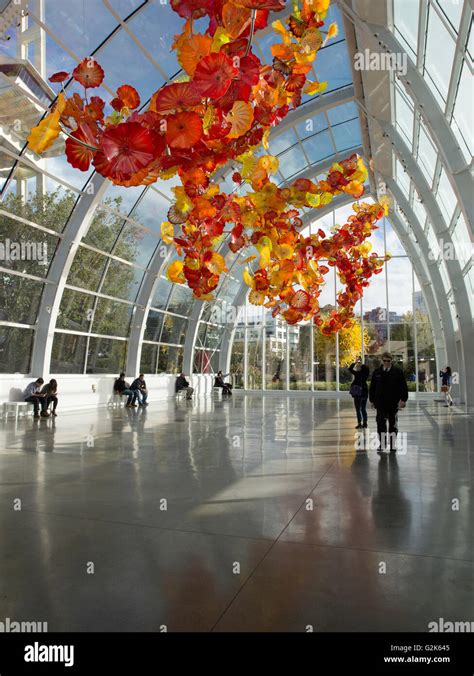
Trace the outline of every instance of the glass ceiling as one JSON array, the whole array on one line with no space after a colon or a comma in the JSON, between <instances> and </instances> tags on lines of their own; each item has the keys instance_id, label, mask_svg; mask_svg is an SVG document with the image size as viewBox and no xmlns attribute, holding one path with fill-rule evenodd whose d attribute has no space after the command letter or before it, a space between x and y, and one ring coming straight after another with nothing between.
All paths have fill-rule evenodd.
<instances>
[{"instance_id":1,"label":"glass ceiling","mask_svg":"<svg viewBox=\"0 0 474 676\"><path fill-rule=\"evenodd\" d=\"M176 178L143 189L109 186L82 241L67 278L53 345L53 371L96 370L126 358L127 341L136 307L151 308L143 339L155 350L155 360L165 360L163 345L173 346L175 365L182 358L190 313L202 311L204 318L212 312L211 306L195 308L189 289L172 285L164 278L164 266L177 255L160 242L160 226L169 209ZM105 84L97 93L109 101L120 84L133 83L145 103L156 89L179 73L179 65L171 48L174 35L181 29L182 21L169 5L153 0L79 0L72 5L61 0L30 0L25 35L12 26L0 46L0 57L7 61L20 58L32 63L44 79L57 70L71 71L84 56L93 55L106 71ZM20 289L16 306L9 307L8 316L0 322L17 324L9 331L33 330L49 264L78 198L85 196L92 173L81 173L67 165L60 142L48 157L39 161L24 149L25 131L40 120L54 94L45 83L42 100L31 82L31 73L13 79L0 69L0 120L2 135L0 185L3 222L31 239L48 237L48 261L43 267L26 262L1 266L14 278L8 289ZM361 122L352 91L352 72L341 12L333 3L326 21L338 23L339 35L319 51L312 79L329 82L326 91L318 97L305 96L282 133L277 128L270 138L270 152L280 157L277 179L282 185L298 175L319 175L335 155L348 154L362 146ZM429 2L424 28L420 26L417 0L393 0L394 33L415 64L419 62L426 80L449 119L466 159L472 154L472 122L470 115L472 60L466 42L460 55L455 48L464 3ZM469 235L439 153L411 97L400 83L394 80L395 125L417 161L436 198L456 241L465 242ZM223 241L221 251L226 255L230 272L219 285L218 298L231 304L241 288L243 254L232 255ZM394 168L396 180L423 227L431 228L426 211L417 198L416 187L397 160ZM271 61L269 47L274 38L268 29L255 37L254 51L266 61ZM147 276L159 257L162 264L158 269L159 278L150 300L139 295ZM341 104L321 110L334 93L348 91ZM56 194L49 211L34 197L38 194ZM32 298L30 313L21 315L24 295ZM468 256L463 269L468 284L472 262ZM45 41L43 46L33 38L38 27ZM27 204L20 207L16 200L19 193ZM223 186L234 188L228 176ZM442 40L447 49L437 48ZM73 81L67 91L75 91Z\"/></svg>"}]
</instances>

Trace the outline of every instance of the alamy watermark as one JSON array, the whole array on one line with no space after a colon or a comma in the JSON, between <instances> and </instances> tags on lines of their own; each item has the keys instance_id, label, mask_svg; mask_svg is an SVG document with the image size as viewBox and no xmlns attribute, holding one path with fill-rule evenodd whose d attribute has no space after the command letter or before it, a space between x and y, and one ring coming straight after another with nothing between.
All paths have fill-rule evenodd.
<instances>
[{"instance_id":1,"label":"alamy watermark","mask_svg":"<svg viewBox=\"0 0 474 676\"><path fill-rule=\"evenodd\" d=\"M46 242L32 242L34 241L21 242L13 241L8 238L3 241L0 241L0 261L7 261L24 260L28 261L35 260L40 262L43 264L47 264L48 260L48 248Z\"/></svg>"},{"instance_id":2,"label":"alamy watermark","mask_svg":"<svg viewBox=\"0 0 474 676\"><path fill-rule=\"evenodd\" d=\"M407 74L407 56L406 52L390 53L371 52L371 50L367 48L360 52L354 53L354 69L360 71L392 71L404 76Z\"/></svg>"},{"instance_id":3,"label":"alamy watermark","mask_svg":"<svg viewBox=\"0 0 474 676\"><path fill-rule=\"evenodd\" d=\"M8 617L4 621L0 621L0 633L39 633L48 632L48 623L40 621L15 621Z\"/></svg>"},{"instance_id":4,"label":"alamy watermark","mask_svg":"<svg viewBox=\"0 0 474 676\"><path fill-rule=\"evenodd\" d=\"M441 617L434 621L430 621L428 624L428 632L454 633L470 633L474 632L474 621L448 621Z\"/></svg>"}]
</instances>

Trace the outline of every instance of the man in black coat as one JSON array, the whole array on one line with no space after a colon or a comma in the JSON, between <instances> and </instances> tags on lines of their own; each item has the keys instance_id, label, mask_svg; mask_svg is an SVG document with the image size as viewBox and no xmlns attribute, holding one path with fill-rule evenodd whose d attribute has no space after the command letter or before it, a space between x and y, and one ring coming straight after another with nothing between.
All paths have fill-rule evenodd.
<instances>
[{"instance_id":1,"label":"man in black coat","mask_svg":"<svg viewBox=\"0 0 474 676\"><path fill-rule=\"evenodd\" d=\"M369 400L377 411L376 420L379 439L379 452L384 451L384 441L387 436L387 419L389 428L390 449L392 452L396 451L397 421L397 413L399 409L405 407L408 396L408 390L406 380L403 371L393 365L393 359L391 354L386 352L382 356L382 366L373 372L369 392Z\"/></svg>"}]
</instances>

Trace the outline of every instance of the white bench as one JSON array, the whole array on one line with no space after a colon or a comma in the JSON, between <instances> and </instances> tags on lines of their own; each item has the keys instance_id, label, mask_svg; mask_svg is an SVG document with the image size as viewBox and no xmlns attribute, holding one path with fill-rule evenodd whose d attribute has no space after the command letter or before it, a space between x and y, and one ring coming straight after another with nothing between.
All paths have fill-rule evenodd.
<instances>
[{"instance_id":1,"label":"white bench","mask_svg":"<svg viewBox=\"0 0 474 676\"><path fill-rule=\"evenodd\" d=\"M15 418L15 424L18 420L20 410L23 414L29 413L29 411L33 412L34 408L32 403L23 401L9 401L3 403L3 416L6 420L10 412Z\"/></svg>"},{"instance_id":2,"label":"white bench","mask_svg":"<svg viewBox=\"0 0 474 676\"><path fill-rule=\"evenodd\" d=\"M108 406L114 407L120 407L124 406L126 401L127 395L122 395L114 393L110 396L110 398L108 404Z\"/></svg>"}]
</instances>

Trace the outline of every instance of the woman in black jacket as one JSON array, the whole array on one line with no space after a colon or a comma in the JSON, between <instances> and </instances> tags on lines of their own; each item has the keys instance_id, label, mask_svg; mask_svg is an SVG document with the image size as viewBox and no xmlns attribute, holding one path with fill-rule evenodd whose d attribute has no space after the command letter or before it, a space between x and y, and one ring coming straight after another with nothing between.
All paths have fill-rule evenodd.
<instances>
[{"instance_id":1,"label":"woman in black jacket","mask_svg":"<svg viewBox=\"0 0 474 676\"><path fill-rule=\"evenodd\" d=\"M367 428L367 408L368 390L367 379L369 376L369 370L367 366L362 363L362 358L358 357L355 363L351 364L349 370L354 377L353 381L350 388L350 393L353 398L358 422L356 429Z\"/></svg>"}]
</instances>

